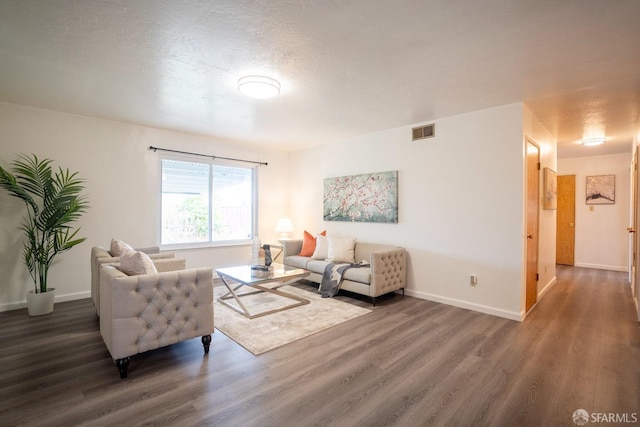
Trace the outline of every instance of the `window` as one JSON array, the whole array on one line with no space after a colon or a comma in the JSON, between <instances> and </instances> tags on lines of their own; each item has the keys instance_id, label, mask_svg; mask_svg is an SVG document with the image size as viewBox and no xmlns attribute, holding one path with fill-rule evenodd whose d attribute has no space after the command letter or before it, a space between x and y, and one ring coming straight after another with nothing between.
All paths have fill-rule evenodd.
<instances>
[{"instance_id":1,"label":"window","mask_svg":"<svg viewBox=\"0 0 640 427\"><path fill-rule=\"evenodd\" d=\"M168 159L161 159L162 176L161 193L161 245L192 244L203 244L217 242L226 242L251 239L254 213L254 169L234 166L228 166L204 162Z\"/></svg>"}]
</instances>

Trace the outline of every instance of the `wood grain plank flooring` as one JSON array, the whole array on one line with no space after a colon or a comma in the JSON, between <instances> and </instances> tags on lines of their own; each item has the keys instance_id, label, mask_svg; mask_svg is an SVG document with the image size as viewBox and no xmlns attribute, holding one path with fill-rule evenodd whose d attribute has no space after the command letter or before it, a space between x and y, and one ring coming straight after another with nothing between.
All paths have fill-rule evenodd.
<instances>
[{"instance_id":1,"label":"wood grain plank flooring","mask_svg":"<svg viewBox=\"0 0 640 427\"><path fill-rule=\"evenodd\" d=\"M571 415L578 408L593 412L636 414L640 425L640 330L625 273L559 266L557 283L522 323L400 295L381 300L371 313L258 356L253 355L218 331L214 335L210 354L204 357L199 338L132 357L128 380L121 380L101 339L97 321L90 299L58 303L53 314L31 319L23 309L0 314L0 426L139 426L143 425L200 426L574 426ZM341 300L370 308L369 302L341 295Z\"/></svg>"}]
</instances>

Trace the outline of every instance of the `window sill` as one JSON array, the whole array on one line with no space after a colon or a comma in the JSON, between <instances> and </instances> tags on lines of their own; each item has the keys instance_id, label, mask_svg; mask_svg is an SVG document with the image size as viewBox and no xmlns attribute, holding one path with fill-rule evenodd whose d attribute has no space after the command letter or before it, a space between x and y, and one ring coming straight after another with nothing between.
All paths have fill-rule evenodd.
<instances>
[{"instance_id":1,"label":"window sill","mask_svg":"<svg viewBox=\"0 0 640 427\"><path fill-rule=\"evenodd\" d=\"M250 239L242 239L244 240L239 240L216 242L190 243L172 244L168 244L160 245L160 251L180 251L203 250L215 248L220 248L238 246L244 246L252 244Z\"/></svg>"}]
</instances>

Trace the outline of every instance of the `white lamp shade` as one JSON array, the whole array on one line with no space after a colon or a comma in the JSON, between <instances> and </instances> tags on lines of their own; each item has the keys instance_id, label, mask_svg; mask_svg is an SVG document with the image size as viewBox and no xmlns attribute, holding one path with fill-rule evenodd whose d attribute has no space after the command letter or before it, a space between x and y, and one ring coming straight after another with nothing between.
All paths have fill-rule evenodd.
<instances>
[{"instance_id":1,"label":"white lamp shade","mask_svg":"<svg viewBox=\"0 0 640 427\"><path fill-rule=\"evenodd\" d=\"M288 238L288 234L293 231L293 227L292 222L289 218L283 218L279 219L276 226L275 231L281 233L281 238Z\"/></svg>"}]
</instances>

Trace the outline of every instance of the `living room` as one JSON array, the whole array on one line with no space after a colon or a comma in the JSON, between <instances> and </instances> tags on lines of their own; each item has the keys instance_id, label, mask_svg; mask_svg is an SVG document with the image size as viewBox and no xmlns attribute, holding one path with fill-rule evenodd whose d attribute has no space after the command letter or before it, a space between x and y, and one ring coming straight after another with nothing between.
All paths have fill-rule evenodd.
<instances>
[{"instance_id":1,"label":"living room","mask_svg":"<svg viewBox=\"0 0 640 427\"><path fill-rule=\"evenodd\" d=\"M2 148L2 156L9 159L17 152L36 153L40 156L64 159L65 165L86 179L91 209L78 223L88 240L80 248L107 245L114 236L141 248L158 243L158 211L149 207L158 206L160 194L159 153L149 150L151 146L261 161L269 164L257 167L259 180L258 233L263 242L277 242L278 235L274 230L278 218L290 216L294 224L313 233L327 229L329 234L355 236L360 240L405 246L410 254L407 294L521 320L523 316L521 304L523 253L520 235L522 211L522 146L514 141L523 141L525 123L528 131L544 149L543 166L555 168L555 149L553 141L523 104L514 104L437 120L438 139L418 143L410 142L410 126L363 136L342 143L291 152L235 145L211 138L4 103L0 105L2 127L11 138ZM382 224L323 222L321 214L322 178L385 170L399 170L399 200L400 220L398 224ZM89 297L88 252L78 249L61 255L61 268L51 268L51 281L56 283L60 300ZM5 309L19 306L28 285L28 276L20 261L22 242L13 229L11 239L4 240L2 266L12 281L26 284L1 288L1 306ZM249 261L250 244L179 251L191 267L225 267ZM540 217L541 243L553 246L555 218L549 210ZM542 284L549 285L554 279L555 251L541 251ZM3 195L11 209L6 215L18 223L22 214L22 205ZM470 273L479 276L480 286L473 288L467 285ZM347 162L332 161L335 157L351 159Z\"/></svg>"},{"instance_id":2,"label":"living room","mask_svg":"<svg viewBox=\"0 0 640 427\"><path fill-rule=\"evenodd\" d=\"M128 104L118 108L118 100L108 100L116 110L131 110L132 117L102 113L96 99L78 92L79 99L56 111L52 90L71 84L74 73L61 67L59 86L41 86L39 102L17 96L34 92L18 67L26 65L14 46L5 73L5 82L13 88L1 101L4 142L0 153L7 162L18 154L31 152L58 160L85 178L92 208L79 224L87 236L86 246L106 245L111 237L121 238L141 247L159 243L160 154L148 150L149 146L265 162L269 165L258 167L258 202L257 233L265 243L277 240L274 228L278 218L291 217L299 238L303 230L353 236L364 240L401 245L409 250L408 294L521 321L526 314L524 273L526 258L523 227L524 171L522 156L526 137L540 147L540 167L558 171L558 144L548 128L556 123L556 106L576 98L544 97L525 101L510 94L497 101L495 93L463 81L470 97L484 97L472 110L439 93L440 113L425 114L425 121L398 119L403 110L387 109L382 128L360 127L357 132L339 111L327 121L322 133L309 133L301 115L298 136L291 139L293 124L287 125L269 109L290 98L295 84L284 85L279 99L245 102L237 91L235 73L223 73L223 81L215 83L219 96L234 107L216 110L232 122L217 135L205 132L211 124L194 116L193 127L179 131L186 110L179 95L174 94L175 115L169 107L151 107L145 119ZM321 215L321 183L324 178L397 169L399 176L399 223L394 225L324 222ZM16 263L21 245L17 234L12 234L0 246L0 251L13 255L2 260L0 266L11 282L24 285L0 288L0 311L20 306L27 286L26 274ZM551 210L540 210L539 225L538 296L553 284L555 275L555 213ZM86 298L88 274L81 251L73 251L60 258L66 268L52 269L52 278L60 283L58 299ZM596 73L593 69L579 78L601 79L585 97L601 97L604 89L611 91L610 108L624 109L628 104L618 104L621 81L628 85L634 75L633 66L617 67L615 75L609 73L605 59ZM183 252L190 266L224 267L249 259L249 246L222 246ZM92 37L75 41L74 64L103 60L92 53L83 53L91 43L102 43L112 56L118 54L106 38L87 21L82 24ZM42 33L59 31L54 25L42 26L48 17L66 22L58 9L43 6L24 25ZM631 152L632 136L611 138L604 149L595 146L587 155ZM5 27L7 41L38 51L37 39L19 39L20 29L10 22ZM613 39L621 50L627 26L617 25L619 34L610 32L597 46L602 57ZM411 127L435 123L435 138L411 142ZM101 74L85 74L85 83L107 98L111 93L99 84ZM547 15L573 16L571 6L556 12L541 9L533 22L543 22ZM489 15L509 28L508 14L481 8L473 12ZM136 65L135 50L128 47L120 50L121 60ZM466 51L478 46L455 39L439 49L460 47ZM252 129L251 114L264 115L262 130ZM128 12L134 16L157 13L157 9L141 7ZM598 19L598 4L589 9L580 8L587 18ZM557 92L572 93L568 85L579 76L564 74L566 88ZM496 65L486 63L481 77L489 79ZM624 7L610 17L626 23ZM111 69L115 78L127 76L127 68ZM566 135L562 146L574 151L575 142ZM121 16L106 4L99 14ZM20 219L17 202L6 217ZM469 287L469 276L478 276L479 286ZM549 59L568 57L562 52L551 51ZM497 59L502 55L496 47L485 47ZM93 13L88 6L69 13ZM569 39L568 46L580 46L581 40ZM235 42L242 37L234 32L227 37ZM548 33L539 43L548 43L554 34ZM162 116L156 127L144 124ZM328 22L336 16L321 9ZM489 32L482 36L492 41L497 35ZM183 79L170 74L179 88ZM436 68L434 76L440 77L446 69ZM231 4L228 13L241 15ZM324 107L323 95L314 99ZM16 5L7 5L7 17ZM562 34L563 26L556 27L556 35ZM17 7L15 16L25 17ZM407 38L416 29L407 28ZM595 104L587 98L579 102ZM46 58L53 63L61 59Z\"/></svg>"},{"instance_id":3,"label":"living room","mask_svg":"<svg viewBox=\"0 0 640 427\"><path fill-rule=\"evenodd\" d=\"M36 153L72 170L85 179L90 208L78 223L86 242L59 257L49 275L57 290L57 303L90 299L89 253L92 246L107 246L112 238L121 238L136 247L160 245L161 152L150 150L149 146L267 163L257 167L257 233L263 243L277 242L276 222L283 217L292 218L295 238L305 231L355 237L360 241L403 246L408 254L406 296L472 311L459 316L470 321L488 322L481 312L520 325L528 316L526 306L525 143L532 140L540 149L540 169L587 171L586 167L558 157L562 145L575 144L578 138L563 136L554 123L555 117L541 114L554 83L528 93L523 86L539 81L529 76L511 87L504 85L505 95L496 95L503 75L469 85L471 95L465 110L450 106L463 94L450 81L441 84L450 94L426 91L404 104L398 102L411 87L397 85L401 77L388 76L389 83L378 89L395 100L393 111L383 110L369 115L367 101L350 100L343 114L336 103L322 114L309 114L304 100L296 99L285 113L279 113L278 98L262 101L246 100L237 91L237 70L224 72L224 98L239 116L237 136L227 130L219 134L181 126L183 117L195 117L194 122L222 122L209 111L198 110L172 88L148 101L145 111L162 119L151 123L142 115L126 115L117 110L118 96L126 97L127 83L119 77L135 64L130 55L112 68L77 61L85 55L77 52L59 60L39 50L17 52L15 39L27 38L26 46L38 47L49 34L64 38L53 26L34 36L33 42L8 21L0 35L6 35L9 47L0 48L11 60L0 66L0 74L8 82L0 92L0 165L6 167L19 153ZM398 224L323 221L323 182L325 178L384 171L398 171ZM0 273L0 312L24 309L26 291L33 286L21 260L22 236L16 226L24 215L22 204L0 191ZM537 296L540 302L556 283L556 211L540 209ZM249 239L236 244L174 250L191 268L208 267L215 269L248 263L252 256ZM617 81L637 80L639 58L633 56L590 93L587 79L558 91L569 95L555 99L562 106L582 93L601 95ZM607 144L627 144L615 153L597 153L629 156L638 141L637 115L631 122L632 133ZM629 2L620 2L620 11L610 19L619 20L620 39L630 40L626 17L639 9ZM591 1L592 12L584 11L581 2L574 2L559 14L567 19L579 11L594 20L602 6ZM280 142L273 143L273 125L250 127L250 116L258 124L272 119L284 130L290 120L298 133L286 129ZM51 89L43 76L63 74L62 94L58 100L49 99ZM435 124L435 137L412 142L412 127ZM284 82L280 100L295 97L295 88L307 94L304 77L287 88ZM472 62L483 76L516 65L501 63L488 68L479 58ZM230 358L249 359L224 338L214 337ZM313 115L316 135L305 141L303 114ZM497 59L504 39L493 32L491 54ZM509 12L505 5L495 17L504 23L511 12L523 20L526 11ZM15 65L40 59L47 64L35 71ZM104 97L104 111L94 99L119 86L113 97ZM102 67L119 75L104 85ZM474 68L449 61L453 73ZM185 93L200 100L197 88L186 84ZM617 66L617 60L604 55L603 68ZM358 104L367 121L354 114L349 104ZM590 263L618 267L624 264L618 260ZM552 10L544 9L539 21L557 16ZM432 94L435 101L427 107L417 101ZM109 2L103 3L98 16L109 16ZM28 15L27 7L10 16L14 19ZM335 76L323 82L322 89L340 80ZM355 70L338 77L358 80ZM563 33L556 22L549 38ZM66 20L56 16L39 16L60 23ZM572 82L571 73L564 73L562 83ZM477 276L477 286L470 286L469 276ZM310 100L316 101L324 95L320 89ZM392 304L382 308L393 318ZM536 70L559 68L547 63ZM123 103L122 111L132 111L129 103ZM464 24L471 24L474 15L468 14ZM188 66L184 76L196 76ZM562 53L554 52L548 59L562 57ZM604 72L599 69L592 72L597 78ZM113 4L119 15L127 12ZM406 106L415 101L420 109ZM571 39L571 47L583 42ZM175 59L170 51L163 59ZM110 46L108 37L100 45ZM161 352L164 362L171 356ZM453 82L463 85L465 77Z\"/></svg>"}]
</instances>

